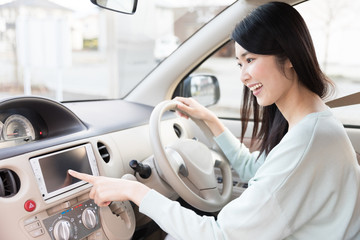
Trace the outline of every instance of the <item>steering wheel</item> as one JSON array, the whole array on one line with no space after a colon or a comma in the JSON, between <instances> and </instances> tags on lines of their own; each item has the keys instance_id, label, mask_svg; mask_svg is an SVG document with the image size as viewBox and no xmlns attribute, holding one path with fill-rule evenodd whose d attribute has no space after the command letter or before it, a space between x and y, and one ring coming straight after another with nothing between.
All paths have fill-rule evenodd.
<instances>
[{"instance_id":1,"label":"steering wheel","mask_svg":"<svg viewBox=\"0 0 360 240\"><path fill-rule=\"evenodd\" d=\"M208 147L204 144L198 141L191 139L180 139L169 146L164 146L161 140L161 128L160 124L162 115L167 111L172 110L176 110L176 107L179 102L172 100L160 102L153 110L150 119L150 137L152 146L154 153L155 165L162 178L188 203L198 209L208 212L215 212L221 209L230 200L232 192L232 174L230 165L228 161L221 151L216 151ZM209 141L215 146L212 133L206 124L202 121L197 119L191 118L199 127ZM218 188L217 180L215 174L215 167L220 168L223 179L223 184L222 193Z\"/></svg>"}]
</instances>

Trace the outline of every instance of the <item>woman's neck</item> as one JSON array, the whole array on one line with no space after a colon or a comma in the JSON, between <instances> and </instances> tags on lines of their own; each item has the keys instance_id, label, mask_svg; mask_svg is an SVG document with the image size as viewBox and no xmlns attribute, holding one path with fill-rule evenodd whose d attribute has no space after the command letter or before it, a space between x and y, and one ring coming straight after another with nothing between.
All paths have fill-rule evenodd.
<instances>
[{"instance_id":1,"label":"woman's neck","mask_svg":"<svg viewBox=\"0 0 360 240\"><path fill-rule=\"evenodd\" d=\"M321 98L316 94L312 92L303 86L298 85L296 89L295 87L292 92L288 94L288 98L283 101L276 103L277 106L287 121L289 126L289 130L294 126L306 116L311 113L324 111L327 107Z\"/></svg>"}]
</instances>

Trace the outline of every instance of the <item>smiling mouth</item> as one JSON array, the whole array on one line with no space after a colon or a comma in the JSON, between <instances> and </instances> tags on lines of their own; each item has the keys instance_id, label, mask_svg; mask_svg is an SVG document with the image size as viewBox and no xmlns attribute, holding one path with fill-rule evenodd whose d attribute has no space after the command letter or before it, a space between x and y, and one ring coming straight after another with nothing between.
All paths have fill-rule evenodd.
<instances>
[{"instance_id":1,"label":"smiling mouth","mask_svg":"<svg viewBox=\"0 0 360 240\"><path fill-rule=\"evenodd\" d=\"M256 84L248 88L252 91L254 91L262 87L263 85L261 83L257 83L259 84Z\"/></svg>"}]
</instances>

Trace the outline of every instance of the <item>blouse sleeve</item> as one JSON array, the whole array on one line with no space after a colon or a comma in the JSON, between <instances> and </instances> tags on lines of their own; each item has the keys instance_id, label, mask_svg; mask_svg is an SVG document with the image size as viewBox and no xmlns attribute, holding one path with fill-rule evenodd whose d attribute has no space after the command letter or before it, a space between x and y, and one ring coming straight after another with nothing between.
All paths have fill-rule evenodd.
<instances>
[{"instance_id":1,"label":"blouse sleeve","mask_svg":"<svg viewBox=\"0 0 360 240\"><path fill-rule=\"evenodd\" d=\"M243 144L226 128L224 132L218 136L213 138L230 162L234 170L238 173L240 178L242 182L248 182L255 174L259 167L263 164L265 159L265 155L263 153L258 159L259 151L257 151L250 153L249 149Z\"/></svg>"},{"instance_id":2,"label":"blouse sleeve","mask_svg":"<svg viewBox=\"0 0 360 240\"><path fill-rule=\"evenodd\" d=\"M270 198L267 192L259 191L255 187L254 191L250 191L246 190L240 197L230 203L221 210L217 220L211 216L202 216L198 215L193 211L183 207L176 201L172 201L154 190L150 190L141 202L139 211L151 218L165 231L177 240L196 240L200 239L213 240L230 240L234 239L249 240L257 239L258 240L283 239L288 233L288 227L277 202L274 198Z\"/></svg>"},{"instance_id":3,"label":"blouse sleeve","mask_svg":"<svg viewBox=\"0 0 360 240\"><path fill-rule=\"evenodd\" d=\"M225 239L222 234L221 228L216 221L214 217L204 216L200 216L191 210L183 207L176 201L172 201L154 190L150 190L145 196L141 203L139 208L140 212L150 217L163 229L174 238L178 240L204 239L210 240L217 239Z\"/></svg>"}]
</instances>

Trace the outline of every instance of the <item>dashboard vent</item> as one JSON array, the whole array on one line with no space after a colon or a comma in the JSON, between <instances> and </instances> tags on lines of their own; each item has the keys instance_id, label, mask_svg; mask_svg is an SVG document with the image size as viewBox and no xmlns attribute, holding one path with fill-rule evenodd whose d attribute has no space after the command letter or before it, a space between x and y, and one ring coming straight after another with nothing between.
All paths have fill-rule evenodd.
<instances>
[{"instance_id":1,"label":"dashboard vent","mask_svg":"<svg viewBox=\"0 0 360 240\"><path fill-rule=\"evenodd\" d=\"M174 131L178 138L181 138L182 134L182 130L180 126L178 124L174 124L173 127Z\"/></svg>"},{"instance_id":2,"label":"dashboard vent","mask_svg":"<svg viewBox=\"0 0 360 240\"><path fill-rule=\"evenodd\" d=\"M98 150L103 160L107 163L110 161L110 155L106 147L103 143L99 142L97 144Z\"/></svg>"},{"instance_id":3,"label":"dashboard vent","mask_svg":"<svg viewBox=\"0 0 360 240\"><path fill-rule=\"evenodd\" d=\"M0 197L11 197L15 195L16 195L20 188L20 182L19 178L16 173L8 169L0 169Z\"/></svg>"}]
</instances>

